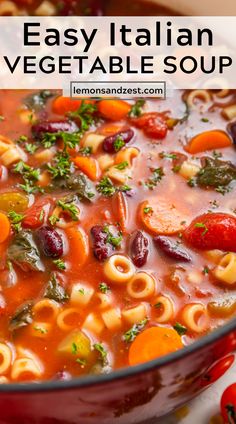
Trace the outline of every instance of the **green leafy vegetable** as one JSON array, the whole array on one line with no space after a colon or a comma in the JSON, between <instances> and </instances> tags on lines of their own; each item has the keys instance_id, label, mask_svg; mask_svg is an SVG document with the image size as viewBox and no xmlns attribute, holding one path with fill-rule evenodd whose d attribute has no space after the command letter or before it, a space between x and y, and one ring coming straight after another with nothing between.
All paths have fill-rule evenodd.
<instances>
[{"instance_id":1,"label":"green leafy vegetable","mask_svg":"<svg viewBox=\"0 0 236 424\"><path fill-rule=\"evenodd\" d=\"M44 293L44 297L47 298L51 299L60 303L62 303L68 300L69 298L69 296L66 292L63 286L61 285L60 284L55 274L53 273L47 285L46 289Z\"/></svg>"},{"instance_id":2,"label":"green leafy vegetable","mask_svg":"<svg viewBox=\"0 0 236 424\"><path fill-rule=\"evenodd\" d=\"M11 319L9 325L9 331L13 331L26 326L32 323L33 322L32 311L33 304L32 302L28 302L18 308Z\"/></svg>"},{"instance_id":3,"label":"green leafy vegetable","mask_svg":"<svg viewBox=\"0 0 236 424\"><path fill-rule=\"evenodd\" d=\"M68 212L72 219L72 220L77 221L78 221L79 217L79 211L76 205L70 200L67 200L66 198L58 201L57 200L57 205L61 207L63 211Z\"/></svg>"},{"instance_id":4,"label":"green leafy vegetable","mask_svg":"<svg viewBox=\"0 0 236 424\"><path fill-rule=\"evenodd\" d=\"M23 161L19 161L13 168L13 172L22 175L23 181L24 179L24 184L19 185L26 193L31 194L41 190L39 187L35 186L35 181L36 183L39 179L40 173L39 169L37 169L33 168L24 162Z\"/></svg>"},{"instance_id":5,"label":"green leafy vegetable","mask_svg":"<svg viewBox=\"0 0 236 424\"><path fill-rule=\"evenodd\" d=\"M199 186L206 187L213 187L219 190L219 187L224 187L229 185L232 181L236 179L236 167L231 162L227 161L223 161L218 159L214 159L207 156L204 160L205 164L198 173L196 177L196 181Z\"/></svg>"},{"instance_id":6,"label":"green leafy vegetable","mask_svg":"<svg viewBox=\"0 0 236 424\"><path fill-rule=\"evenodd\" d=\"M31 270L36 271L44 271L44 267L40 259L40 254L38 249L33 239L32 233L29 231L21 231L20 233L16 234L11 243L8 250L8 259L20 267L23 271L27 271Z\"/></svg>"},{"instance_id":7,"label":"green leafy vegetable","mask_svg":"<svg viewBox=\"0 0 236 424\"><path fill-rule=\"evenodd\" d=\"M99 352L101 361L102 361L103 366L107 365L108 361L107 356L107 352L104 347L101 343L95 343L93 346L95 350L97 350Z\"/></svg>"},{"instance_id":8,"label":"green leafy vegetable","mask_svg":"<svg viewBox=\"0 0 236 424\"><path fill-rule=\"evenodd\" d=\"M54 160L54 164L48 164L47 167L53 179L58 178L67 178L71 172L72 168L72 164L70 160L69 154L67 152L63 151L64 152L58 152Z\"/></svg>"},{"instance_id":9,"label":"green leafy vegetable","mask_svg":"<svg viewBox=\"0 0 236 424\"><path fill-rule=\"evenodd\" d=\"M186 334L187 330L187 328L180 324L181 323L176 322L173 327L177 333L181 336Z\"/></svg>"},{"instance_id":10,"label":"green leafy vegetable","mask_svg":"<svg viewBox=\"0 0 236 424\"><path fill-rule=\"evenodd\" d=\"M68 115L71 119L75 120L79 119L80 123L80 128L82 132L84 132L88 130L93 123L94 122L94 118L93 114L97 109L96 105L95 105L82 101L81 105L80 106L77 110L73 112L69 112Z\"/></svg>"},{"instance_id":11,"label":"green leafy vegetable","mask_svg":"<svg viewBox=\"0 0 236 424\"><path fill-rule=\"evenodd\" d=\"M97 191L107 197L109 197L115 194L116 190L116 189L109 177L103 177L97 185L96 187Z\"/></svg>"},{"instance_id":12,"label":"green leafy vegetable","mask_svg":"<svg viewBox=\"0 0 236 424\"><path fill-rule=\"evenodd\" d=\"M37 111L41 110L45 105L48 99L54 96L54 93L48 90L43 90L41 91L28 96L24 99L24 104L30 109Z\"/></svg>"}]
</instances>

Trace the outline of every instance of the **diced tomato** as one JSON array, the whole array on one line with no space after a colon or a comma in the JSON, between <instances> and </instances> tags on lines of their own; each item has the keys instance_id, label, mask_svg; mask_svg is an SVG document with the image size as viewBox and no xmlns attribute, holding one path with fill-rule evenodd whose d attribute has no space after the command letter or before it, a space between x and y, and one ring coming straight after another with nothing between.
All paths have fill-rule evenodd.
<instances>
[{"instance_id":1,"label":"diced tomato","mask_svg":"<svg viewBox=\"0 0 236 424\"><path fill-rule=\"evenodd\" d=\"M140 116L141 117L136 118L132 118L131 121L136 127L142 129L145 133L148 136L155 139L162 139L166 136L168 128L166 121L166 115L163 113L154 112L150 113L145 113Z\"/></svg>"},{"instance_id":2,"label":"diced tomato","mask_svg":"<svg viewBox=\"0 0 236 424\"><path fill-rule=\"evenodd\" d=\"M233 383L235 384L230 385L224 392L221 399L221 412L225 423L230 424L236 424L236 383Z\"/></svg>"},{"instance_id":3,"label":"diced tomato","mask_svg":"<svg viewBox=\"0 0 236 424\"><path fill-rule=\"evenodd\" d=\"M205 250L218 249L226 251L236 252L236 217L229 214L223 213L207 213L195 218L189 226L184 232L184 237L187 242L191 245L196 248Z\"/></svg>"},{"instance_id":4,"label":"diced tomato","mask_svg":"<svg viewBox=\"0 0 236 424\"><path fill-rule=\"evenodd\" d=\"M52 199L45 199L39 200L28 209L22 222L22 226L25 228L30 228L34 229L39 227L47 221L52 201L50 200Z\"/></svg>"}]
</instances>

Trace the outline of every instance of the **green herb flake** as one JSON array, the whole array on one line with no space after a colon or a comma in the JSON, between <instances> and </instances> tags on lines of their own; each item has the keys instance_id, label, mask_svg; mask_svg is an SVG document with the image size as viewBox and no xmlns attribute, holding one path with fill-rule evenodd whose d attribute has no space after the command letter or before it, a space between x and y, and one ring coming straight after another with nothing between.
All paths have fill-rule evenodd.
<instances>
[{"instance_id":1,"label":"green herb flake","mask_svg":"<svg viewBox=\"0 0 236 424\"><path fill-rule=\"evenodd\" d=\"M102 293L106 294L110 289L108 285L104 282L101 282L99 285L99 289Z\"/></svg>"},{"instance_id":2,"label":"green herb flake","mask_svg":"<svg viewBox=\"0 0 236 424\"><path fill-rule=\"evenodd\" d=\"M95 343L93 346L93 348L99 352L100 356L100 358L104 366L107 365L108 359L107 361L107 356L108 354L106 350L102 344L100 343Z\"/></svg>"},{"instance_id":3,"label":"green herb flake","mask_svg":"<svg viewBox=\"0 0 236 424\"><path fill-rule=\"evenodd\" d=\"M205 266L203 269L203 274L205 275L209 274L209 270L208 266Z\"/></svg>"},{"instance_id":4,"label":"green herb flake","mask_svg":"<svg viewBox=\"0 0 236 424\"><path fill-rule=\"evenodd\" d=\"M77 362L80 366L81 364L81 367L84 367L85 366L87 362L86 363L86 359L77 358L76 360L76 364Z\"/></svg>"},{"instance_id":5,"label":"green herb flake","mask_svg":"<svg viewBox=\"0 0 236 424\"><path fill-rule=\"evenodd\" d=\"M208 118L204 118L204 116L201 120L201 122L208 123L209 121L209 119Z\"/></svg>"},{"instance_id":6,"label":"green herb flake","mask_svg":"<svg viewBox=\"0 0 236 424\"><path fill-rule=\"evenodd\" d=\"M96 188L98 192L107 197L113 196L115 194L116 190L116 189L111 180L107 177L103 177L97 185Z\"/></svg>"},{"instance_id":7,"label":"green herb flake","mask_svg":"<svg viewBox=\"0 0 236 424\"><path fill-rule=\"evenodd\" d=\"M165 175L162 167L158 167L158 168L152 170L152 175L145 183L146 186L151 190L152 190L156 187L158 183L160 183L164 175Z\"/></svg>"},{"instance_id":8,"label":"green herb flake","mask_svg":"<svg viewBox=\"0 0 236 424\"><path fill-rule=\"evenodd\" d=\"M144 214L151 214L153 212L153 208L151 207L145 207L143 210Z\"/></svg>"},{"instance_id":9,"label":"green herb flake","mask_svg":"<svg viewBox=\"0 0 236 424\"><path fill-rule=\"evenodd\" d=\"M22 229L21 224L22 220L24 219L24 215L22 214L17 213L14 211L10 211L8 214L8 218L10 219L12 226L14 230L14 231L18 233Z\"/></svg>"},{"instance_id":10,"label":"green herb flake","mask_svg":"<svg viewBox=\"0 0 236 424\"><path fill-rule=\"evenodd\" d=\"M117 136L116 141L115 139L113 146L114 144L114 148L115 152L118 152L125 144L125 143L122 137L121 136Z\"/></svg>"},{"instance_id":11,"label":"green herb flake","mask_svg":"<svg viewBox=\"0 0 236 424\"><path fill-rule=\"evenodd\" d=\"M132 342L136 337L143 329L146 325L148 321L148 319L146 318L144 319L138 323L134 324L123 336L123 340L128 343Z\"/></svg>"},{"instance_id":12,"label":"green herb flake","mask_svg":"<svg viewBox=\"0 0 236 424\"><path fill-rule=\"evenodd\" d=\"M142 113L142 109L145 104L145 100L144 99L140 99L136 101L134 105L133 104L129 112L129 116L130 118L134 118L139 117Z\"/></svg>"},{"instance_id":13,"label":"green herb flake","mask_svg":"<svg viewBox=\"0 0 236 424\"><path fill-rule=\"evenodd\" d=\"M67 202L62 200L58 200L60 201L57 201L57 205L61 207L63 211L68 212L71 217L73 221L78 221L79 217L79 211L75 204L71 202Z\"/></svg>"},{"instance_id":14,"label":"green herb flake","mask_svg":"<svg viewBox=\"0 0 236 424\"><path fill-rule=\"evenodd\" d=\"M205 224L201 222L197 222L196 224L195 222L195 228L202 228L203 230L202 234L200 235L204 236L208 231L208 229Z\"/></svg>"},{"instance_id":15,"label":"green herb flake","mask_svg":"<svg viewBox=\"0 0 236 424\"><path fill-rule=\"evenodd\" d=\"M63 151L64 152L58 152L54 160L53 166L52 164L48 164L47 166L48 170L52 177L52 179L61 178L66 178L70 175L72 168L72 163L71 163L69 154L67 152Z\"/></svg>"},{"instance_id":16,"label":"green herb flake","mask_svg":"<svg viewBox=\"0 0 236 424\"><path fill-rule=\"evenodd\" d=\"M80 126L80 130L83 132L87 131L94 122L94 118L93 114L97 111L97 107L95 104L87 103L83 101L82 102L80 106L76 111L68 113L69 118L73 119L74 120L79 120Z\"/></svg>"},{"instance_id":17,"label":"green herb flake","mask_svg":"<svg viewBox=\"0 0 236 424\"><path fill-rule=\"evenodd\" d=\"M38 146L34 144L30 143L26 143L25 145L25 149L29 154L33 155L36 151L38 148Z\"/></svg>"},{"instance_id":18,"label":"green herb flake","mask_svg":"<svg viewBox=\"0 0 236 424\"><path fill-rule=\"evenodd\" d=\"M161 152L160 154L159 152L159 157L163 159L168 159L173 160L177 159L177 155L174 153L169 153Z\"/></svg>"},{"instance_id":19,"label":"green herb flake","mask_svg":"<svg viewBox=\"0 0 236 424\"><path fill-rule=\"evenodd\" d=\"M60 259L55 259L57 260L53 260L54 265L60 270L65 270L66 268L66 266L64 261Z\"/></svg>"},{"instance_id":20,"label":"green herb flake","mask_svg":"<svg viewBox=\"0 0 236 424\"><path fill-rule=\"evenodd\" d=\"M41 332L39 333L44 334L48 333L48 330L45 328L39 326L35 326L34 329L36 331Z\"/></svg>"},{"instance_id":21,"label":"green herb flake","mask_svg":"<svg viewBox=\"0 0 236 424\"><path fill-rule=\"evenodd\" d=\"M115 166L116 169L121 170L125 170L129 165L127 161L123 161L125 162L122 162Z\"/></svg>"},{"instance_id":22,"label":"green herb flake","mask_svg":"<svg viewBox=\"0 0 236 424\"><path fill-rule=\"evenodd\" d=\"M74 356L75 355L77 354L79 349L78 350L78 346L77 345L74 341L71 346L71 352Z\"/></svg>"},{"instance_id":23,"label":"green herb flake","mask_svg":"<svg viewBox=\"0 0 236 424\"><path fill-rule=\"evenodd\" d=\"M181 336L185 335L187 331L187 328L181 324L177 322L173 325L173 327L177 333Z\"/></svg>"},{"instance_id":24,"label":"green herb flake","mask_svg":"<svg viewBox=\"0 0 236 424\"><path fill-rule=\"evenodd\" d=\"M56 215L52 215L49 217L49 221L52 226L54 226L59 220L59 219Z\"/></svg>"},{"instance_id":25,"label":"green herb flake","mask_svg":"<svg viewBox=\"0 0 236 424\"><path fill-rule=\"evenodd\" d=\"M119 234L116 236L111 233L109 229L109 226L105 226L103 229L103 232L107 234L106 244L107 242L115 248L119 247L122 241L122 235L119 231Z\"/></svg>"}]
</instances>

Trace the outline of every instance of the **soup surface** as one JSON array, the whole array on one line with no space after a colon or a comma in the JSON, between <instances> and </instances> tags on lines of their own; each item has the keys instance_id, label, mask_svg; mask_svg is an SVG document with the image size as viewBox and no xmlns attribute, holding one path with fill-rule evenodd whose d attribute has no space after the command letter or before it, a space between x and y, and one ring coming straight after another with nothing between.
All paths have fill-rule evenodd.
<instances>
[{"instance_id":1,"label":"soup surface","mask_svg":"<svg viewBox=\"0 0 236 424\"><path fill-rule=\"evenodd\" d=\"M228 121L235 116L235 93L226 91L214 92L200 91L176 92L174 98L144 102L140 99L128 102L119 100L83 101L65 98L58 92L14 91L0 91L0 156L1 170L0 193L0 274L1 280L0 311L1 315L0 372L2 382L11 381L35 381L49 379L66 379L84 374L109 372L113 369L146 361L179 349L222 324L235 314L236 253L235 148L235 123Z\"/></svg>"}]
</instances>

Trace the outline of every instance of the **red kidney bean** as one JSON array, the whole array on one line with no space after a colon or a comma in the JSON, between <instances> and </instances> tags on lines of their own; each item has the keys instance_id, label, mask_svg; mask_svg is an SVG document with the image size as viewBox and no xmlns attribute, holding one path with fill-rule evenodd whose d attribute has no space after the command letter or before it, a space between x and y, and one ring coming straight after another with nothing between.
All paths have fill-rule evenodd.
<instances>
[{"instance_id":1,"label":"red kidney bean","mask_svg":"<svg viewBox=\"0 0 236 424\"><path fill-rule=\"evenodd\" d=\"M236 121L233 122L228 125L228 131L232 138L234 145L236 145Z\"/></svg>"},{"instance_id":2,"label":"red kidney bean","mask_svg":"<svg viewBox=\"0 0 236 424\"><path fill-rule=\"evenodd\" d=\"M131 240L131 248L130 246L131 254L131 258L136 267L141 267L147 262L148 252L148 239L143 235L142 231L138 230L132 235Z\"/></svg>"},{"instance_id":3,"label":"red kidney bean","mask_svg":"<svg viewBox=\"0 0 236 424\"><path fill-rule=\"evenodd\" d=\"M107 243L107 234L103 231L103 227L99 225L95 225L95 226L91 228L91 233L93 241L93 251L94 255L99 261L103 261L110 255L112 251L112 247L108 244Z\"/></svg>"},{"instance_id":4,"label":"red kidney bean","mask_svg":"<svg viewBox=\"0 0 236 424\"><path fill-rule=\"evenodd\" d=\"M123 147L121 142L121 144L120 147L116 145L115 141L116 142L118 138L120 139L126 144L131 141L131 140L134 136L134 132L133 130L129 128L129 129L121 131L117 133L112 135L105 138L103 142L103 150L109 153L115 153L117 152Z\"/></svg>"},{"instance_id":5,"label":"red kidney bean","mask_svg":"<svg viewBox=\"0 0 236 424\"><path fill-rule=\"evenodd\" d=\"M44 254L48 257L57 258L63 255L63 241L61 235L54 229L49 226L42 226L41 228L37 230L36 235L40 245L40 247Z\"/></svg>"},{"instance_id":6,"label":"red kidney bean","mask_svg":"<svg viewBox=\"0 0 236 424\"><path fill-rule=\"evenodd\" d=\"M190 262L191 261L191 257L190 256L186 250L181 249L177 243L164 236L157 236L153 238L153 239L155 246L159 248L165 255L173 259L180 261L186 262Z\"/></svg>"},{"instance_id":7,"label":"red kidney bean","mask_svg":"<svg viewBox=\"0 0 236 424\"><path fill-rule=\"evenodd\" d=\"M56 121L43 121L33 125L32 128L32 134L33 134L35 138L37 138L41 139L45 133L52 133L65 132L72 133L77 131L78 129L77 125L72 121L66 120L62 120Z\"/></svg>"}]
</instances>

